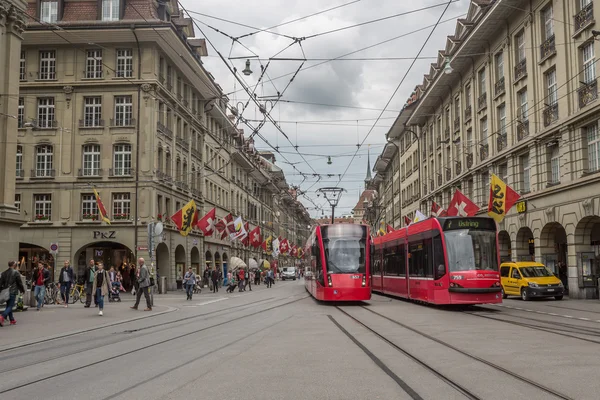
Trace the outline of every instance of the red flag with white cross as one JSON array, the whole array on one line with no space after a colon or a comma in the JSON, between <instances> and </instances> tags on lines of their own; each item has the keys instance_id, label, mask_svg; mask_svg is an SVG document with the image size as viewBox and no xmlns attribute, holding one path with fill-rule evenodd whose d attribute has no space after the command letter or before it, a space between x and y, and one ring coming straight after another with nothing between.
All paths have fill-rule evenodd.
<instances>
[{"instance_id":1,"label":"red flag with white cross","mask_svg":"<svg viewBox=\"0 0 600 400\"><path fill-rule=\"evenodd\" d=\"M255 248L257 248L261 246L262 239L261 236L261 232L260 227L257 226L257 227L252 230L249 235L250 241L250 245Z\"/></svg>"},{"instance_id":2,"label":"red flag with white cross","mask_svg":"<svg viewBox=\"0 0 600 400\"><path fill-rule=\"evenodd\" d=\"M476 215L480 208L472 201L459 190L456 190L448 208L447 215L450 216L459 216L463 217L472 216Z\"/></svg>"},{"instance_id":3,"label":"red flag with white cross","mask_svg":"<svg viewBox=\"0 0 600 400\"><path fill-rule=\"evenodd\" d=\"M211 209L205 216L198 221L197 225L198 229L199 229L203 232L204 236L209 236L213 234L215 229L216 219L216 208Z\"/></svg>"},{"instance_id":4,"label":"red flag with white cross","mask_svg":"<svg viewBox=\"0 0 600 400\"><path fill-rule=\"evenodd\" d=\"M435 217L443 217L447 216L447 211L440 206L435 202L432 202L431 211L432 215Z\"/></svg>"}]
</instances>

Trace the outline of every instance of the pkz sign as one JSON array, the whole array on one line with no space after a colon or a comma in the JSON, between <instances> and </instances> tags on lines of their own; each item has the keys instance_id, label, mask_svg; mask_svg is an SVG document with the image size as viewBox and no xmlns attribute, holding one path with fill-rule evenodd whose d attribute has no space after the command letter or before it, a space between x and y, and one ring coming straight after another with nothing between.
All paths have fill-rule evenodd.
<instances>
[{"instance_id":1,"label":"pkz sign","mask_svg":"<svg viewBox=\"0 0 600 400\"><path fill-rule=\"evenodd\" d=\"M105 232L97 231L93 231L93 238L96 239L116 239L116 231L109 231Z\"/></svg>"}]
</instances>

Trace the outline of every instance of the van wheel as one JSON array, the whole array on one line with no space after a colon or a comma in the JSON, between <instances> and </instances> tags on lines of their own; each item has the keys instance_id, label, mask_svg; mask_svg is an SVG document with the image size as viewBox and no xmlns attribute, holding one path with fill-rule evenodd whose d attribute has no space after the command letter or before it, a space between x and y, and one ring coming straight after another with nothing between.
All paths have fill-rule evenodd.
<instances>
[{"instance_id":1,"label":"van wheel","mask_svg":"<svg viewBox=\"0 0 600 400\"><path fill-rule=\"evenodd\" d=\"M501 288L502 298L505 299L508 297L507 293L506 295L503 287Z\"/></svg>"},{"instance_id":2,"label":"van wheel","mask_svg":"<svg viewBox=\"0 0 600 400\"><path fill-rule=\"evenodd\" d=\"M529 299L529 295L528 297L527 291L524 287L521 291L521 297L523 301L528 301Z\"/></svg>"},{"instance_id":3,"label":"van wheel","mask_svg":"<svg viewBox=\"0 0 600 400\"><path fill-rule=\"evenodd\" d=\"M560 296L555 296L555 299L558 300L562 300L563 299L563 295L558 295Z\"/></svg>"}]
</instances>

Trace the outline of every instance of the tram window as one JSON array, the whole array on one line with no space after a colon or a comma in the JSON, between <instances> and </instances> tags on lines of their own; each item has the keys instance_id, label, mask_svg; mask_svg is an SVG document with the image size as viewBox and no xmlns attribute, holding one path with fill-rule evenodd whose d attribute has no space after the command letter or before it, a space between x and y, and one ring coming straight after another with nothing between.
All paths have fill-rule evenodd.
<instances>
[{"instance_id":1,"label":"tram window","mask_svg":"<svg viewBox=\"0 0 600 400\"><path fill-rule=\"evenodd\" d=\"M446 269L443 249L441 237L439 234L433 238L433 253L434 277L436 280L442 278L446 273Z\"/></svg>"},{"instance_id":2,"label":"tram window","mask_svg":"<svg viewBox=\"0 0 600 400\"><path fill-rule=\"evenodd\" d=\"M433 268L432 245L431 239L426 239L419 243L411 244L410 248L409 271L411 276L422 277L433 277Z\"/></svg>"},{"instance_id":3,"label":"tram window","mask_svg":"<svg viewBox=\"0 0 600 400\"><path fill-rule=\"evenodd\" d=\"M398 256L397 263L398 267L397 274L400 276L406 276L406 271L405 250L405 244L401 244L397 246L398 252L397 251Z\"/></svg>"}]
</instances>

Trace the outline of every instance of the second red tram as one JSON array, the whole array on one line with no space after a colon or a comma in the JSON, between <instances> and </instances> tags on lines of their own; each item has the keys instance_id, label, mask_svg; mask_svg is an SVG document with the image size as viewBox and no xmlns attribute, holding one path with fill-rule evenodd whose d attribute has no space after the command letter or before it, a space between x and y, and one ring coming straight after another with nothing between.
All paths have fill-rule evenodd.
<instances>
[{"instance_id":1,"label":"second red tram","mask_svg":"<svg viewBox=\"0 0 600 400\"><path fill-rule=\"evenodd\" d=\"M370 236L368 227L364 225L344 224L318 225L311 234L304 249L304 258L307 269L305 273L305 286L308 292L315 298L322 301L356 301L369 300L371 296L370 267Z\"/></svg>"},{"instance_id":2,"label":"second red tram","mask_svg":"<svg viewBox=\"0 0 600 400\"><path fill-rule=\"evenodd\" d=\"M373 240L372 269L372 281L373 291L434 304L467 304L502 303L502 298L499 271L499 258L496 223L493 219L485 217L449 217L447 218L430 218Z\"/></svg>"}]
</instances>

